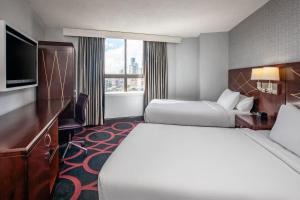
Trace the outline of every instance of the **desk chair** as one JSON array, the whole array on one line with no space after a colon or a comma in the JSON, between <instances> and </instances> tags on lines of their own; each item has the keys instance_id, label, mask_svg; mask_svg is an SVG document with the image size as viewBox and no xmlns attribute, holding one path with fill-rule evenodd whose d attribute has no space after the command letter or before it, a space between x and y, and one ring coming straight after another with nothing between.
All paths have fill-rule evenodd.
<instances>
[{"instance_id":1,"label":"desk chair","mask_svg":"<svg viewBox=\"0 0 300 200\"><path fill-rule=\"evenodd\" d=\"M69 141L67 146L64 152L62 157L62 161L64 161L64 159L68 150L72 145L81 149L85 151L85 154L87 154L87 149L82 146L86 143L83 141L76 141L72 140L72 134L76 129L80 129L82 128L84 123L85 123L85 110L87 105L88 99L88 95L81 93L80 93L77 100L75 107L75 118L73 119L64 119L59 121L59 128L58 128L61 133L68 133L69 135Z\"/></svg>"}]
</instances>

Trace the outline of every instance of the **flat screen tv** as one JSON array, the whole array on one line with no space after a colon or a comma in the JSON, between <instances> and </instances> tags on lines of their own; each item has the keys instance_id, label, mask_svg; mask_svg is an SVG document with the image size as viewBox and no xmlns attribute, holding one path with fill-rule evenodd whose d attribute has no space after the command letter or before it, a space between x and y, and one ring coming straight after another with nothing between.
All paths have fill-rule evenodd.
<instances>
[{"instance_id":1,"label":"flat screen tv","mask_svg":"<svg viewBox=\"0 0 300 200\"><path fill-rule=\"evenodd\" d=\"M0 88L3 91L33 86L37 86L37 42L22 34L9 26L5 24L2 24L0 34L2 32L1 43L6 44L2 48L2 57L4 62L2 62L2 67L1 72L6 72L1 76L2 82Z\"/></svg>"},{"instance_id":2,"label":"flat screen tv","mask_svg":"<svg viewBox=\"0 0 300 200\"><path fill-rule=\"evenodd\" d=\"M6 84L8 88L12 87L36 84L36 69L37 61L36 56L37 58L37 44L16 31L8 26L6 26Z\"/></svg>"}]
</instances>

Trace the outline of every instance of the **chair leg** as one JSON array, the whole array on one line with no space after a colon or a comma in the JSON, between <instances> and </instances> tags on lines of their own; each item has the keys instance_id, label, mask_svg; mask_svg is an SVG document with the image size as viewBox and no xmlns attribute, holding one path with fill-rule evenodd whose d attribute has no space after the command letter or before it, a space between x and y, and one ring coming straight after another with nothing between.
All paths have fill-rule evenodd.
<instances>
[{"instance_id":1,"label":"chair leg","mask_svg":"<svg viewBox=\"0 0 300 200\"><path fill-rule=\"evenodd\" d=\"M70 144L69 142L64 152L62 157L62 161L64 161L64 159L68 150L70 146Z\"/></svg>"},{"instance_id":2,"label":"chair leg","mask_svg":"<svg viewBox=\"0 0 300 200\"><path fill-rule=\"evenodd\" d=\"M71 141L74 143L79 143L83 145L85 144L85 141L80 140L78 141Z\"/></svg>"},{"instance_id":3,"label":"chair leg","mask_svg":"<svg viewBox=\"0 0 300 200\"><path fill-rule=\"evenodd\" d=\"M70 143L70 144L75 146L85 151L85 154L87 154L87 148L85 148L75 143L79 141L74 141L76 142L73 141L71 142Z\"/></svg>"},{"instance_id":4,"label":"chair leg","mask_svg":"<svg viewBox=\"0 0 300 200\"><path fill-rule=\"evenodd\" d=\"M62 161L64 161L66 155L68 150L71 146L72 145L73 145L79 148L80 149L84 150L85 151L85 155L87 155L88 151L88 149L81 146L76 143L78 143L84 145L85 143L85 141L73 141L71 140L72 138L70 135L69 138L70 139L66 148L64 152L62 157Z\"/></svg>"}]
</instances>

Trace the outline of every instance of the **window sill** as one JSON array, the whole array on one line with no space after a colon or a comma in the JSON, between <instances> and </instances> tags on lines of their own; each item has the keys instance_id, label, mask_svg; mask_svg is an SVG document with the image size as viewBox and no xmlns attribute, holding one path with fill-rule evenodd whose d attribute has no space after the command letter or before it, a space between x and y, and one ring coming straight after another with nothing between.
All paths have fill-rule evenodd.
<instances>
[{"instance_id":1,"label":"window sill","mask_svg":"<svg viewBox=\"0 0 300 200\"><path fill-rule=\"evenodd\" d=\"M105 93L105 96L142 96L144 95L144 91L138 91L136 92L111 92Z\"/></svg>"}]
</instances>

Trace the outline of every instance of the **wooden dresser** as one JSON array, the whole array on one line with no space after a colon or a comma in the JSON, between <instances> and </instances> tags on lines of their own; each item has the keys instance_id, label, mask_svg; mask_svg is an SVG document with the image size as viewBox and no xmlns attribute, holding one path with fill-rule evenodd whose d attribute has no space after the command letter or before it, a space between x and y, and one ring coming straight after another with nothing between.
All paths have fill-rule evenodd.
<instances>
[{"instance_id":1,"label":"wooden dresser","mask_svg":"<svg viewBox=\"0 0 300 200\"><path fill-rule=\"evenodd\" d=\"M50 199L50 195L52 190L59 170L58 139L58 117L71 101L66 98L64 101L58 100L40 100L25 106L0 117L0 199Z\"/></svg>"}]
</instances>

